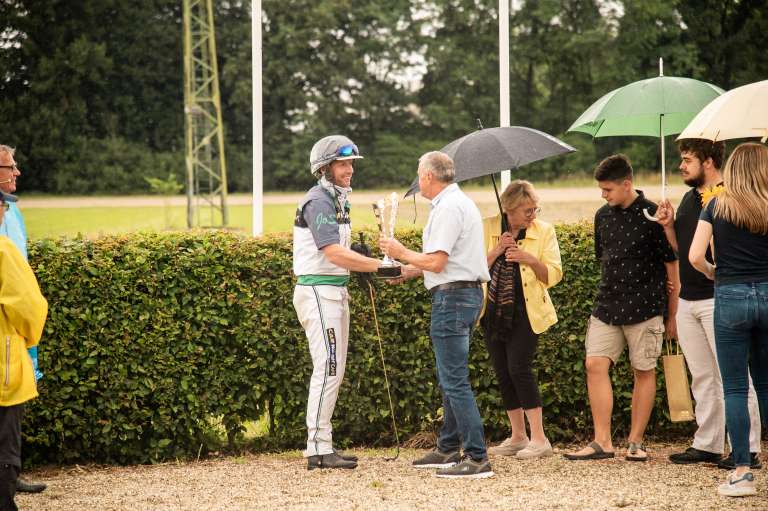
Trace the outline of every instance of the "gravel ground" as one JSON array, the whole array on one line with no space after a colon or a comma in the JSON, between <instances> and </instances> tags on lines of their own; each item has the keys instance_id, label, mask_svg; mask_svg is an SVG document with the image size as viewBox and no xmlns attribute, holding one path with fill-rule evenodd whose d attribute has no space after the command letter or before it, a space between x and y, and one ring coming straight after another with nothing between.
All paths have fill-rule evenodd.
<instances>
[{"instance_id":1,"label":"gravel ground","mask_svg":"<svg viewBox=\"0 0 768 511\"><path fill-rule=\"evenodd\" d=\"M756 471L759 496L739 499L719 497L715 489L727 473L711 465L683 466L668 463L666 455L685 446L664 444L648 444L651 455L649 463L630 463L619 457L613 460L582 462L567 461L559 454L565 450L556 448L556 456L540 460L491 459L496 477L468 482L434 478L432 470L417 470L410 467L410 462L427 451L404 449L396 462L384 461L392 450L353 450L361 459L359 468L353 471L329 470L308 471L298 451L267 455L250 455L186 463L120 467L81 466L49 468L26 472L25 478L48 483L49 488L41 494L16 496L20 509L55 510L96 509L100 510L297 509L306 510L377 509L462 510L478 509L605 510L613 509L662 510L768 509L768 475L765 470Z\"/></svg>"}]
</instances>

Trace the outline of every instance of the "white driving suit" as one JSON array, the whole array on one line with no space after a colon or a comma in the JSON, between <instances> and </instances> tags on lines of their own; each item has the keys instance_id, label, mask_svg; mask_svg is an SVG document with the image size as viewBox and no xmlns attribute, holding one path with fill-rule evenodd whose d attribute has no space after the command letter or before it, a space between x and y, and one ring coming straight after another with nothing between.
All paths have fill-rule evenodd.
<instances>
[{"instance_id":1,"label":"white driving suit","mask_svg":"<svg viewBox=\"0 0 768 511\"><path fill-rule=\"evenodd\" d=\"M320 249L335 243L349 249L351 242L351 227L349 217L349 204L344 193L339 193L339 189L319 184L309 190L298 206L293 231L293 270L298 279L294 294L293 303L300 322L305 331L313 364L313 372L310 380L306 422L308 431L307 446L303 456L324 455L333 452L331 419L345 370L349 331L349 310L347 285L350 271L332 264Z\"/></svg>"}]
</instances>

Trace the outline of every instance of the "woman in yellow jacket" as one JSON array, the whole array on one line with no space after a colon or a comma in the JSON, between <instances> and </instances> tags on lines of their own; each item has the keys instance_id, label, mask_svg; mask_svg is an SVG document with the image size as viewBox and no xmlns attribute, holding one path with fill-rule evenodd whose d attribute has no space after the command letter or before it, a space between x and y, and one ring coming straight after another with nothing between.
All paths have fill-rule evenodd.
<instances>
[{"instance_id":1,"label":"woman in yellow jacket","mask_svg":"<svg viewBox=\"0 0 768 511\"><path fill-rule=\"evenodd\" d=\"M558 283L562 277L561 256L554 229L551 225L537 219L538 199L531 183L517 179L509 185L500 197L508 229L501 234L501 217L487 219L484 225L489 250L487 259L491 275L485 313L482 320L486 344L498 379L502 397L511 424L511 436L500 445L489 449L489 454L513 456L524 459L552 455L552 448L543 430L542 404L537 382L532 369L539 335L558 320L547 289ZM530 441L526 433L525 416L529 423L531 434Z\"/></svg>"},{"instance_id":2,"label":"woman in yellow jacket","mask_svg":"<svg viewBox=\"0 0 768 511\"><path fill-rule=\"evenodd\" d=\"M2 341L0 348L0 510L17 510L15 503L16 480L20 469L21 433L20 429L24 403L38 395L32 362L27 349L37 344L41 336L47 313L47 302L41 293L34 274L12 241L4 236L0 236L0 333ZM15 201L14 196L0 192L0 224L8 202Z\"/></svg>"}]
</instances>

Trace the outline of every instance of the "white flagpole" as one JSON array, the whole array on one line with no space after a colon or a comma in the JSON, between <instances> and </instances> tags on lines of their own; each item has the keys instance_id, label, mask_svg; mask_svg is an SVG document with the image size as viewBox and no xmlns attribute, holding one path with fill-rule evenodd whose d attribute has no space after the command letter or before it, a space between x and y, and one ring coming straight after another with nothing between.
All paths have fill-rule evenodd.
<instances>
[{"instance_id":1,"label":"white flagpole","mask_svg":"<svg viewBox=\"0 0 768 511\"><path fill-rule=\"evenodd\" d=\"M253 178L252 213L252 236L257 236L263 234L263 179L262 110L262 17L261 0L252 0L252 113Z\"/></svg>"},{"instance_id":2,"label":"white flagpole","mask_svg":"<svg viewBox=\"0 0 768 511\"><path fill-rule=\"evenodd\" d=\"M663 120L664 114L660 114L660 133L661 155L662 184L661 197L662 203L666 198L665 153L665 138L664 133ZM663 78L663 58L659 58L659 76Z\"/></svg>"},{"instance_id":3,"label":"white flagpole","mask_svg":"<svg viewBox=\"0 0 768 511\"><path fill-rule=\"evenodd\" d=\"M510 125L510 100L509 67L510 54L509 45L509 15L510 17L509 4L510 0L499 0L499 64L500 98L500 127L506 127ZM501 190L505 190L511 179L511 174L509 170L506 170L501 173Z\"/></svg>"}]
</instances>

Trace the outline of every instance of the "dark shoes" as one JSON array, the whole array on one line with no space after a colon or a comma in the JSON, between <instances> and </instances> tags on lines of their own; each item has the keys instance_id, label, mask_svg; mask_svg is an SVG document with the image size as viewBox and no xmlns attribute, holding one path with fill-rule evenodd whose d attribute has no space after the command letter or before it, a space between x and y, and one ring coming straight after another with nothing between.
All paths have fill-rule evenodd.
<instances>
[{"instance_id":1,"label":"dark shoes","mask_svg":"<svg viewBox=\"0 0 768 511\"><path fill-rule=\"evenodd\" d=\"M47 488L47 485L43 483L38 483L28 482L20 478L17 478L16 483L16 491L23 493L39 493L43 491Z\"/></svg>"},{"instance_id":2,"label":"dark shoes","mask_svg":"<svg viewBox=\"0 0 768 511\"><path fill-rule=\"evenodd\" d=\"M718 454L700 450L691 447L682 453L676 453L669 456L670 461L677 464L710 463L716 463L718 468L729 470L735 469L732 453L723 458ZM750 469L758 469L762 468L758 453L750 453Z\"/></svg>"},{"instance_id":3,"label":"dark shoes","mask_svg":"<svg viewBox=\"0 0 768 511\"><path fill-rule=\"evenodd\" d=\"M346 459L334 452L326 455L316 455L308 457L308 470L319 469L353 469L357 467L357 462L352 460Z\"/></svg>"},{"instance_id":4,"label":"dark shoes","mask_svg":"<svg viewBox=\"0 0 768 511\"><path fill-rule=\"evenodd\" d=\"M719 454L701 450L689 446L683 453L676 453L669 455L669 459L672 463L679 464L711 463L717 463L721 460L722 456Z\"/></svg>"},{"instance_id":5,"label":"dark shoes","mask_svg":"<svg viewBox=\"0 0 768 511\"><path fill-rule=\"evenodd\" d=\"M461 457L458 451L446 453L440 452L437 448L423 457L413 461L411 465L415 468L420 468L431 469L435 468L442 469L452 467L461 461Z\"/></svg>"},{"instance_id":6,"label":"dark shoes","mask_svg":"<svg viewBox=\"0 0 768 511\"><path fill-rule=\"evenodd\" d=\"M718 462L717 463L717 467L722 469L731 470L735 469L733 458L733 454L732 453ZM762 465L758 453L750 453L750 469L761 469Z\"/></svg>"},{"instance_id":7,"label":"dark shoes","mask_svg":"<svg viewBox=\"0 0 768 511\"><path fill-rule=\"evenodd\" d=\"M488 459L480 460L474 460L469 456L465 456L460 463L448 468L437 470L436 476L441 478L464 479L475 479L486 478L495 476Z\"/></svg>"},{"instance_id":8,"label":"dark shoes","mask_svg":"<svg viewBox=\"0 0 768 511\"><path fill-rule=\"evenodd\" d=\"M334 448L333 450L334 454L347 461L351 461L356 462L358 461L358 457L354 455L343 452L344 451L337 450Z\"/></svg>"}]
</instances>

